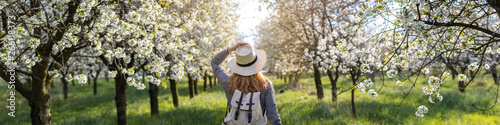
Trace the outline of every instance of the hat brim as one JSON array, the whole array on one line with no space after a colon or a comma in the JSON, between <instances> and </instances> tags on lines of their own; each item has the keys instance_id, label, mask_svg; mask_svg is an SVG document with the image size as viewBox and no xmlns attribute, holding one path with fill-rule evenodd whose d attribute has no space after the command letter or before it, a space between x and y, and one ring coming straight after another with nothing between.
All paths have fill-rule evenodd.
<instances>
[{"instance_id":1,"label":"hat brim","mask_svg":"<svg viewBox=\"0 0 500 125\"><path fill-rule=\"evenodd\" d=\"M236 58L234 57L229 58L228 63L229 68L235 73L239 75L246 76L250 76L255 74L259 72L264 68L267 58L266 52L263 50L255 50L255 53L257 57L257 61L252 65L245 67L238 66L236 62Z\"/></svg>"}]
</instances>

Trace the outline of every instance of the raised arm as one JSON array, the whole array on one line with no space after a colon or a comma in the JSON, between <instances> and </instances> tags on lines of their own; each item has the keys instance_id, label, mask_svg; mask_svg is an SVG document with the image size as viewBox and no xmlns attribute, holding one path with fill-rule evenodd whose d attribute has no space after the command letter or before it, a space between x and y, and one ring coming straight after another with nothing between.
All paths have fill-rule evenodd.
<instances>
[{"instance_id":1,"label":"raised arm","mask_svg":"<svg viewBox=\"0 0 500 125\"><path fill-rule=\"evenodd\" d=\"M230 53L236 50L239 46L246 45L250 45L249 43L239 42L239 43L220 52L211 60L211 64L213 69L214 76L215 75L222 85L226 95L226 98L229 100L231 98L229 92L229 85L227 82L229 79L229 77L223 70L220 66L220 65L227 57Z\"/></svg>"},{"instance_id":2,"label":"raised arm","mask_svg":"<svg viewBox=\"0 0 500 125\"><path fill-rule=\"evenodd\" d=\"M229 53L225 50L224 50L220 52L211 60L211 64L215 77L217 77L221 83L226 93L226 95L229 89L229 84L226 84L229 78L229 77L220 66L220 65L227 57Z\"/></svg>"}]
</instances>

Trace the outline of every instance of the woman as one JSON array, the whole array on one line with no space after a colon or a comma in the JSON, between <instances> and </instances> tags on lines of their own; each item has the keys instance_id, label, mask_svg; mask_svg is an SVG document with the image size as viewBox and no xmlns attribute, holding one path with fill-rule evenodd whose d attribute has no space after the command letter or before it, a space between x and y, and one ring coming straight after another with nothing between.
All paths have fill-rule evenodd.
<instances>
[{"instance_id":1,"label":"woman","mask_svg":"<svg viewBox=\"0 0 500 125\"><path fill-rule=\"evenodd\" d=\"M254 50L252 46L248 43L241 42L220 52L212 59L211 64L215 75L219 80L222 85L225 92L228 103L231 102L232 97L235 90L239 90L243 93L255 92L259 92L261 93L259 98L262 109L267 117L269 123L275 125L282 125L281 120L276 107L275 97L274 93L275 93L273 86L270 80L265 77L260 71L263 68L266 61L266 55L265 51L261 50ZM219 65L224 61L229 54L234 51L236 51L236 58L233 57L229 59L228 63L229 67L233 73L231 76L228 76Z\"/></svg>"}]
</instances>

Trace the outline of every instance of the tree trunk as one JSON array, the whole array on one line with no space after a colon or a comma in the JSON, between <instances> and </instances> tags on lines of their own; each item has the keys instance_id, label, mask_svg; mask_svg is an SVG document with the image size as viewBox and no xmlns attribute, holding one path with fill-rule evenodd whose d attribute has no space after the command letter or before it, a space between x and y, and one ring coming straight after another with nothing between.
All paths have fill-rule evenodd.
<instances>
[{"instance_id":1,"label":"tree trunk","mask_svg":"<svg viewBox=\"0 0 500 125\"><path fill-rule=\"evenodd\" d=\"M292 78L292 74L291 74L287 76L289 77L288 78L289 80L288 79L289 84L292 84L292 80L293 82ZM285 79L286 79L286 78L285 77Z\"/></svg>"},{"instance_id":2,"label":"tree trunk","mask_svg":"<svg viewBox=\"0 0 500 125\"><path fill-rule=\"evenodd\" d=\"M26 81L27 81L25 84L28 89L32 89L32 82L31 77L26 77Z\"/></svg>"},{"instance_id":3,"label":"tree trunk","mask_svg":"<svg viewBox=\"0 0 500 125\"><path fill-rule=\"evenodd\" d=\"M97 95L97 79L99 78L94 78L93 81L94 82L93 87L93 94L96 95Z\"/></svg>"},{"instance_id":4,"label":"tree trunk","mask_svg":"<svg viewBox=\"0 0 500 125\"><path fill-rule=\"evenodd\" d=\"M72 84L72 86L75 86L75 76L76 75L72 74L73 79L71 80Z\"/></svg>"},{"instance_id":5,"label":"tree trunk","mask_svg":"<svg viewBox=\"0 0 500 125\"><path fill-rule=\"evenodd\" d=\"M127 86L126 81L126 77L122 75L125 75L120 73L115 77L115 89L116 94L115 97L115 101L117 113L117 121L118 125L127 125L127 118L126 113L127 107L126 92Z\"/></svg>"},{"instance_id":6,"label":"tree trunk","mask_svg":"<svg viewBox=\"0 0 500 125\"><path fill-rule=\"evenodd\" d=\"M52 82L54 81L50 82L51 89L52 88L56 87L54 86L54 82Z\"/></svg>"},{"instance_id":7,"label":"tree trunk","mask_svg":"<svg viewBox=\"0 0 500 125\"><path fill-rule=\"evenodd\" d=\"M105 73L105 76L106 82L109 82L109 73Z\"/></svg>"},{"instance_id":8,"label":"tree trunk","mask_svg":"<svg viewBox=\"0 0 500 125\"><path fill-rule=\"evenodd\" d=\"M293 75L292 74L290 78L292 78L292 75L294 77L293 78L294 79L290 79L290 80L292 84L291 83L292 87L292 88L296 89L300 89L301 87L299 80L300 78L300 74L298 73L294 75Z\"/></svg>"},{"instance_id":9,"label":"tree trunk","mask_svg":"<svg viewBox=\"0 0 500 125\"><path fill-rule=\"evenodd\" d=\"M496 69L496 65L493 65L490 67L491 71L494 81L494 82L497 86L499 84L497 70Z\"/></svg>"},{"instance_id":10,"label":"tree trunk","mask_svg":"<svg viewBox=\"0 0 500 125\"><path fill-rule=\"evenodd\" d=\"M488 4L493 8L495 9L498 16L499 18L500 16L500 1L496 0L487 0Z\"/></svg>"},{"instance_id":11,"label":"tree trunk","mask_svg":"<svg viewBox=\"0 0 500 125\"><path fill-rule=\"evenodd\" d=\"M375 73L371 73L371 81L374 83L376 83L376 77L375 79L376 75ZM375 72L375 71L374 70L374 72ZM337 73L338 73L338 72L337 71Z\"/></svg>"},{"instance_id":12,"label":"tree trunk","mask_svg":"<svg viewBox=\"0 0 500 125\"><path fill-rule=\"evenodd\" d=\"M209 88L211 89L213 85L212 84L212 76L208 76L209 80Z\"/></svg>"},{"instance_id":13,"label":"tree trunk","mask_svg":"<svg viewBox=\"0 0 500 125\"><path fill-rule=\"evenodd\" d=\"M454 67L450 66L451 67L447 67L451 70L452 78L454 81L455 79L458 74L458 72Z\"/></svg>"},{"instance_id":14,"label":"tree trunk","mask_svg":"<svg viewBox=\"0 0 500 125\"><path fill-rule=\"evenodd\" d=\"M450 59L446 59L442 57L440 58L446 62L444 63L447 68L450 69L452 75L452 79L455 79L458 74L458 72L455 68L454 66L453 68L453 61L449 60Z\"/></svg>"},{"instance_id":15,"label":"tree trunk","mask_svg":"<svg viewBox=\"0 0 500 125\"><path fill-rule=\"evenodd\" d=\"M192 98L194 97L194 89L192 75L188 73L187 76L188 74L188 83L189 97Z\"/></svg>"},{"instance_id":16,"label":"tree trunk","mask_svg":"<svg viewBox=\"0 0 500 125\"><path fill-rule=\"evenodd\" d=\"M31 108L30 116L31 118L32 125L50 125L51 123L50 103L49 98L50 100L49 89L49 85L52 81L52 78L48 76L47 71L48 61L41 61L34 66L32 70L34 76L32 78L32 88L31 99L29 99L29 105Z\"/></svg>"},{"instance_id":17,"label":"tree trunk","mask_svg":"<svg viewBox=\"0 0 500 125\"><path fill-rule=\"evenodd\" d=\"M66 100L68 96L68 83L65 79L65 76L61 77L60 79L62 82L63 86L63 90L64 100Z\"/></svg>"},{"instance_id":18,"label":"tree trunk","mask_svg":"<svg viewBox=\"0 0 500 125\"><path fill-rule=\"evenodd\" d=\"M149 87L150 103L151 111L151 115L157 115L159 114L158 99L158 86L149 82Z\"/></svg>"},{"instance_id":19,"label":"tree trunk","mask_svg":"<svg viewBox=\"0 0 500 125\"><path fill-rule=\"evenodd\" d=\"M213 77L214 79L214 84L213 82L214 86L218 84L218 80L217 77Z\"/></svg>"},{"instance_id":20,"label":"tree trunk","mask_svg":"<svg viewBox=\"0 0 500 125\"><path fill-rule=\"evenodd\" d=\"M463 93L465 92L465 81L459 81L458 84L459 91ZM467 67L461 67L462 73L464 73L464 75L467 71Z\"/></svg>"},{"instance_id":21,"label":"tree trunk","mask_svg":"<svg viewBox=\"0 0 500 125\"><path fill-rule=\"evenodd\" d=\"M146 73L142 73L142 83L146 84L145 77L146 79Z\"/></svg>"},{"instance_id":22,"label":"tree trunk","mask_svg":"<svg viewBox=\"0 0 500 125\"><path fill-rule=\"evenodd\" d=\"M41 102L41 104L36 104L36 102L29 102L29 104L31 108L31 112L30 117L31 117L32 125L50 125L51 123L51 117L49 103L48 101L42 101L46 99L37 99L38 102Z\"/></svg>"},{"instance_id":23,"label":"tree trunk","mask_svg":"<svg viewBox=\"0 0 500 125\"><path fill-rule=\"evenodd\" d=\"M337 80L339 76L338 72L336 72L335 78L333 78L333 74L331 70L328 70L327 73L328 76L332 87L331 90L332 88L332 100L334 103L337 99Z\"/></svg>"},{"instance_id":24,"label":"tree trunk","mask_svg":"<svg viewBox=\"0 0 500 125\"><path fill-rule=\"evenodd\" d=\"M314 74L314 78L317 91L317 95L318 99L322 99L324 97L323 88L321 81L321 77L320 72L317 66L315 66L317 65L313 66Z\"/></svg>"},{"instance_id":25,"label":"tree trunk","mask_svg":"<svg viewBox=\"0 0 500 125\"><path fill-rule=\"evenodd\" d=\"M91 79L90 75L86 76L88 77L87 80L88 84L86 85L91 85Z\"/></svg>"},{"instance_id":26,"label":"tree trunk","mask_svg":"<svg viewBox=\"0 0 500 125\"><path fill-rule=\"evenodd\" d=\"M465 82L463 81L459 81L458 83L459 91L463 93L465 92Z\"/></svg>"},{"instance_id":27,"label":"tree trunk","mask_svg":"<svg viewBox=\"0 0 500 125\"><path fill-rule=\"evenodd\" d=\"M198 79L194 79L193 81L194 93L196 96L198 93L198 91L197 84L198 86L197 82L198 84Z\"/></svg>"},{"instance_id":28,"label":"tree trunk","mask_svg":"<svg viewBox=\"0 0 500 125\"><path fill-rule=\"evenodd\" d=\"M178 107L179 103L178 96L178 92L177 85L175 80L169 79L171 92L172 93L172 97L173 103L175 107Z\"/></svg>"},{"instance_id":29,"label":"tree trunk","mask_svg":"<svg viewBox=\"0 0 500 125\"><path fill-rule=\"evenodd\" d=\"M354 98L355 100L354 94L355 96L355 90L357 89L352 89L351 92L351 102L352 112L355 119L356 117L356 110L355 103ZM353 82L353 85L355 85L355 82Z\"/></svg>"},{"instance_id":30,"label":"tree trunk","mask_svg":"<svg viewBox=\"0 0 500 125\"><path fill-rule=\"evenodd\" d=\"M355 90L357 89L352 89L351 92L351 105L352 109L353 117L356 118L356 114L355 99L354 101L355 97ZM352 73L354 72L352 70L351 73L352 85L355 86L356 84L357 79L356 77L356 73Z\"/></svg>"},{"instance_id":31,"label":"tree trunk","mask_svg":"<svg viewBox=\"0 0 500 125\"><path fill-rule=\"evenodd\" d=\"M206 72L203 77L203 83L204 91L207 91L207 79Z\"/></svg>"},{"instance_id":32,"label":"tree trunk","mask_svg":"<svg viewBox=\"0 0 500 125\"><path fill-rule=\"evenodd\" d=\"M281 75L281 77L284 81L284 83L287 83L287 80L286 75Z\"/></svg>"},{"instance_id":33,"label":"tree trunk","mask_svg":"<svg viewBox=\"0 0 500 125\"><path fill-rule=\"evenodd\" d=\"M102 68L98 69L95 75L93 80L94 84L93 87L94 91L94 95L97 95L97 83L98 77L102 69L100 69Z\"/></svg>"},{"instance_id":34,"label":"tree trunk","mask_svg":"<svg viewBox=\"0 0 500 125\"><path fill-rule=\"evenodd\" d=\"M293 83L293 74L290 73L290 76L289 74L287 78L284 79L287 79L288 78L288 83L290 86L294 86L292 85Z\"/></svg>"}]
</instances>

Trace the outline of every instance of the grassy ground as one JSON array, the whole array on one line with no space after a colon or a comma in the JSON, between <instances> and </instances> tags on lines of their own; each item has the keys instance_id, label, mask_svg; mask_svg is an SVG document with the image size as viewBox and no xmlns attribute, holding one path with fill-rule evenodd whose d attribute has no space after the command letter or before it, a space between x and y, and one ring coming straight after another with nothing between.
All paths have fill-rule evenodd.
<instances>
[{"instance_id":1,"label":"grassy ground","mask_svg":"<svg viewBox=\"0 0 500 125\"><path fill-rule=\"evenodd\" d=\"M350 102L350 92L341 94L336 102L331 101L331 86L326 76L322 79L324 87L325 99L318 100L315 94L314 80L309 76L305 76L301 79L302 89L296 90L290 89L287 84L273 76L268 76L273 81L276 92L276 99L278 110L284 124L302 125L319 124L453 124L457 125L464 124L500 124L500 106L487 111L479 111L473 108L472 104L477 103L481 107L491 106L494 102L496 89L490 76L480 76L467 88L466 93L458 92L457 84L454 80L448 79L444 82L441 92L444 97L443 101L433 104L427 102L428 97L422 95L420 88L427 84L425 79L420 80L417 87L399 107L393 106L402 101L401 91L392 80L386 80L384 86L376 99L370 99L367 93L361 94L356 90L356 100L357 118L352 117ZM173 106L169 88L165 89L160 88L159 99L159 106L160 114L156 116L150 116L149 97L147 90L137 90L131 86L127 91L127 99L128 103L127 114L129 124L133 125L154 124L220 124L225 112L226 102L223 91L219 85L205 92L201 90L203 86L199 83L200 94L191 99L188 98L187 79L182 79L179 84L180 105L177 109ZM67 101L63 99L61 83L56 82L56 87L51 89L51 103L52 123L57 125L78 124L76 125L100 124L105 125L116 124L116 111L114 101L114 82L111 78L109 82L104 79L99 79L98 96L93 96L91 85L75 86L69 85L69 92ZM1 124L7 123L12 124L30 124L30 108L25 100L17 93L16 98L16 118L7 115L7 102L3 101L0 118ZM416 106L425 105L431 109L423 118L415 117ZM5 83L0 83L1 100L7 100L9 91ZM352 84L348 79L342 78L338 83L340 87L346 89ZM381 80L377 79L374 86L366 89L379 89L382 84ZM407 82L404 86L405 92L410 86ZM277 93L281 90L286 90L283 94Z\"/></svg>"}]
</instances>

